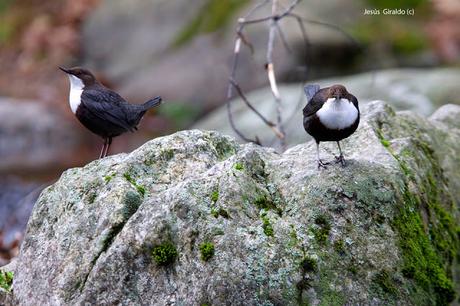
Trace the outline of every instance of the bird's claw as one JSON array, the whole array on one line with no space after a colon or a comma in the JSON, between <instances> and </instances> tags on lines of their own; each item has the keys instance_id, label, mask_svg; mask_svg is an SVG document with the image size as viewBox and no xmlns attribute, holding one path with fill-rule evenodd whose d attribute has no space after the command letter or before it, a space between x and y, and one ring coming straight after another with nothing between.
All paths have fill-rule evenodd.
<instances>
[{"instance_id":1,"label":"bird's claw","mask_svg":"<svg viewBox=\"0 0 460 306\"><path fill-rule=\"evenodd\" d=\"M340 163L342 166L343 168L346 164L345 160L343 156L344 155L340 155L335 157L335 161L336 163Z\"/></svg>"},{"instance_id":2,"label":"bird's claw","mask_svg":"<svg viewBox=\"0 0 460 306\"><path fill-rule=\"evenodd\" d=\"M324 168L322 169L327 169L327 165L331 164L329 163L331 162L323 162L322 160L318 160L318 169Z\"/></svg>"}]
</instances>

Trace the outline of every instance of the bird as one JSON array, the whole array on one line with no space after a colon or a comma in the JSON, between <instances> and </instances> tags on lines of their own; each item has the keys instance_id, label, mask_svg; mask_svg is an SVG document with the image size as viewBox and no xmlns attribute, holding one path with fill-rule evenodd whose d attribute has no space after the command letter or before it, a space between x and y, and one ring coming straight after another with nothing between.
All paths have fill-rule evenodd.
<instances>
[{"instance_id":1,"label":"bird","mask_svg":"<svg viewBox=\"0 0 460 306\"><path fill-rule=\"evenodd\" d=\"M158 96L142 104L133 104L129 103L117 93L102 85L89 70L79 67L67 68L59 67L59 69L66 73L70 82L69 102L71 110L83 126L84 126L93 133L103 138L104 144L99 155L99 159L107 156L113 138L129 131L133 132L137 130L137 126L144 115L148 110L161 104L162 98Z\"/></svg>"},{"instance_id":2,"label":"bird","mask_svg":"<svg viewBox=\"0 0 460 306\"><path fill-rule=\"evenodd\" d=\"M339 151L339 156L335 156L335 161L343 166L347 165L340 145L340 141L348 137L354 133L359 125L360 117L360 112L357 98L348 92L343 85L337 84L321 89L319 85L308 85L304 87L304 91L307 97L307 104L303 110L303 125L306 132L313 137L316 143L318 169L323 168L327 168L326 165L331 164L321 161L319 153L319 142L336 141Z\"/></svg>"}]
</instances>

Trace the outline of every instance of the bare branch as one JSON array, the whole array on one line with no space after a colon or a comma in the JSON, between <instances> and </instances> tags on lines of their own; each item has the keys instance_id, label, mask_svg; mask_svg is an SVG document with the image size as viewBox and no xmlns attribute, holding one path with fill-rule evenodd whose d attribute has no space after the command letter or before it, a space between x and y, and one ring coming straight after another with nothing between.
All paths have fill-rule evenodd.
<instances>
[{"instance_id":1,"label":"bare branch","mask_svg":"<svg viewBox=\"0 0 460 306\"><path fill-rule=\"evenodd\" d=\"M262 1L256 5L251 9L248 12L243 18L245 19L250 17L256 11L270 2L270 0L264 0Z\"/></svg>"},{"instance_id":2,"label":"bare branch","mask_svg":"<svg viewBox=\"0 0 460 306\"><path fill-rule=\"evenodd\" d=\"M231 79L230 82L236 90L239 95L245 103L261 120L266 124L271 127L275 126L275 124L267 119L256 109L255 109L244 94L241 88L237 82L235 80Z\"/></svg>"},{"instance_id":3,"label":"bare branch","mask_svg":"<svg viewBox=\"0 0 460 306\"><path fill-rule=\"evenodd\" d=\"M285 147L285 135L283 126L282 121L282 102L276 80L273 61L273 50L275 38L275 33L277 25L279 18L272 18L270 25L269 32L269 36L267 48L267 63L266 67L270 86L276 105L276 119L277 123L276 127L277 127L281 135L277 135L280 140L280 144L283 151ZM272 16L276 15L278 0L272 0ZM291 5L288 9L293 9L295 5ZM292 4L296 4L299 0L295 0Z\"/></svg>"},{"instance_id":4,"label":"bare branch","mask_svg":"<svg viewBox=\"0 0 460 306\"><path fill-rule=\"evenodd\" d=\"M273 132L280 138L285 136L280 132L276 126L276 124L272 122L267 119L252 105L244 94L241 88L238 83L234 80L230 78L230 82L236 90L239 95L244 102L266 125L270 127L273 131Z\"/></svg>"},{"instance_id":5,"label":"bare branch","mask_svg":"<svg viewBox=\"0 0 460 306\"><path fill-rule=\"evenodd\" d=\"M227 99L227 104L226 102L227 107L227 111L230 123L231 126L235 133L243 140L247 142L251 142L261 145L259 138L256 135L254 140L246 137L236 126L234 122L233 117L231 110L231 100L229 99Z\"/></svg>"},{"instance_id":6,"label":"bare branch","mask_svg":"<svg viewBox=\"0 0 460 306\"><path fill-rule=\"evenodd\" d=\"M306 30L304 23L303 24L302 19L291 15L289 15L295 18L298 24L301 31L301 32L305 47L305 52L308 53L310 48L310 44Z\"/></svg>"},{"instance_id":7,"label":"bare branch","mask_svg":"<svg viewBox=\"0 0 460 306\"><path fill-rule=\"evenodd\" d=\"M303 17L295 13L290 12L289 11L288 16L298 19L296 20L300 20L304 23L307 23L320 25L334 30L340 33L348 39L355 45L359 45L359 41L358 43L350 34L343 30L339 27L335 25L327 23L309 19Z\"/></svg>"},{"instance_id":8,"label":"bare branch","mask_svg":"<svg viewBox=\"0 0 460 306\"><path fill-rule=\"evenodd\" d=\"M260 23L266 21L273 20L277 21L281 19L290 14L295 7L301 0L295 0L284 12L280 14L276 14L276 13L277 12L272 10L272 14L273 15L260 18L249 20L245 18L241 18L237 21L240 25L245 24L249 24ZM272 8L274 3L278 2L276 1L278 0L272 0Z\"/></svg>"},{"instance_id":9,"label":"bare branch","mask_svg":"<svg viewBox=\"0 0 460 306\"><path fill-rule=\"evenodd\" d=\"M283 45L288 52L291 53L293 52L291 48L288 43L283 31L279 24L280 23L276 23L276 28L283 44Z\"/></svg>"},{"instance_id":10,"label":"bare branch","mask_svg":"<svg viewBox=\"0 0 460 306\"><path fill-rule=\"evenodd\" d=\"M233 119L233 115L231 109L231 105L232 101L231 100L233 94L232 91L233 85L230 83L228 87L227 96L227 101L226 103L227 107L227 112L230 124L234 132L243 140L247 142L252 142L261 145L260 141L258 140L257 135L255 140L253 140L245 136L236 126ZM238 61L239 54L241 46L241 41L242 41L241 37L237 37L235 41L234 53L232 66L231 73L231 78L233 78L236 72Z\"/></svg>"},{"instance_id":11,"label":"bare branch","mask_svg":"<svg viewBox=\"0 0 460 306\"><path fill-rule=\"evenodd\" d=\"M251 54L254 54L254 48L252 44L246 37L243 33L242 30L238 32L237 33L238 37L240 38L244 45L246 45L250 50Z\"/></svg>"}]
</instances>

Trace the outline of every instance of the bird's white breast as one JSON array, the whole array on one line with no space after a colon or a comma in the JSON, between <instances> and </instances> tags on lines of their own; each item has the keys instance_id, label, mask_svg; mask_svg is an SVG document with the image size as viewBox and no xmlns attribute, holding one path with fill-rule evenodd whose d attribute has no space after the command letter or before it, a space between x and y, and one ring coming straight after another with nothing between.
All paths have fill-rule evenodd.
<instances>
[{"instance_id":1,"label":"bird's white breast","mask_svg":"<svg viewBox=\"0 0 460 306\"><path fill-rule=\"evenodd\" d=\"M351 101L344 99L337 100L337 102L335 98L329 98L323 105L320 110L318 110L316 114L323 125L330 129L344 129L350 127L356 120L358 116L358 111Z\"/></svg>"},{"instance_id":2,"label":"bird's white breast","mask_svg":"<svg viewBox=\"0 0 460 306\"><path fill-rule=\"evenodd\" d=\"M84 85L82 81L78 78L75 76L69 74L70 86L69 101L71 109L74 114L76 113L77 109L81 102L81 95L83 91Z\"/></svg>"}]
</instances>

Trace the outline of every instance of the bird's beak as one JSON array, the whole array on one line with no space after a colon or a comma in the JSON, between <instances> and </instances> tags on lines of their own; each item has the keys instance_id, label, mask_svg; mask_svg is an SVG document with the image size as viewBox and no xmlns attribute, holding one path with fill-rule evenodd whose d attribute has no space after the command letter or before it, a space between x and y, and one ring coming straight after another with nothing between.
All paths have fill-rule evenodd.
<instances>
[{"instance_id":1,"label":"bird's beak","mask_svg":"<svg viewBox=\"0 0 460 306\"><path fill-rule=\"evenodd\" d=\"M58 68L64 72L68 74L71 74L71 72L67 69L59 66Z\"/></svg>"}]
</instances>

